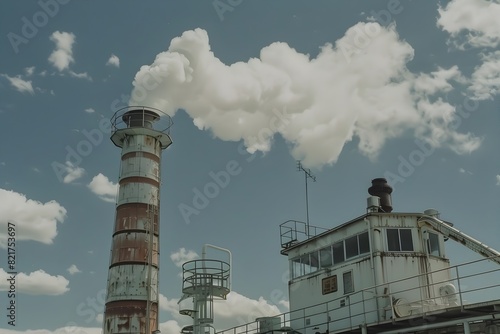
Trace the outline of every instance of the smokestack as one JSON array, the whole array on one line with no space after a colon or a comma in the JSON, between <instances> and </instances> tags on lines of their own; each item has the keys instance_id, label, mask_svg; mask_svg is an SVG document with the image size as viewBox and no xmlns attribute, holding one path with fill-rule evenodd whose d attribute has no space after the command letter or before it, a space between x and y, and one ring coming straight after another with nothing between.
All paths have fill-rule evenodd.
<instances>
[{"instance_id":1,"label":"smokestack","mask_svg":"<svg viewBox=\"0 0 500 334\"><path fill-rule=\"evenodd\" d=\"M379 212L385 212L387 213L392 212L393 208L392 205L391 194L393 190L391 186L387 182L386 178L377 178L372 180L372 186L368 189L369 195L376 196L380 198L380 205Z\"/></svg>"},{"instance_id":2,"label":"smokestack","mask_svg":"<svg viewBox=\"0 0 500 334\"><path fill-rule=\"evenodd\" d=\"M172 142L168 132L171 124L170 118L159 110L143 107L127 107L116 112L112 119L112 130L111 141L122 149L119 179L119 186L109 268L103 330L103 334L150 334L158 329L158 304L159 288L158 284L159 266L159 194L161 162L161 151L169 146Z\"/></svg>"}]
</instances>

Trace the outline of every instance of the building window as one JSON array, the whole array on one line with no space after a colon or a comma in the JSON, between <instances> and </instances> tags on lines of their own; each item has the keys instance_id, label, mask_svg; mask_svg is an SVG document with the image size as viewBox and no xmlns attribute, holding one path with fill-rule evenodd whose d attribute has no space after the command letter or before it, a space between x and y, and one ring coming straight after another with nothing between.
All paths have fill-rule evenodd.
<instances>
[{"instance_id":1,"label":"building window","mask_svg":"<svg viewBox=\"0 0 500 334\"><path fill-rule=\"evenodd\" d=\"M401 246L401 251L412 251L414 250L413 246L412 233L411 229L400 229L399 232L400 232Z\"/></svg>"},{"instance_id":2,"label":"building window","mask_svg":"<svg viewBox=\"0 0 500 334\"><path fill-rule=\"evenodd\" d=\"M318 253L317 251L311 253L305 254L299 257L297 257L291 260L291 279L298 277L317 271L319 268Z\"/></svg>"},{"instance_id":3,"label":"building window","mask_svg":"<svg viewBox=\"0 0 500 334\"><path fill-rule=\"evenodd\" d=\"M319 253L320 252L316 251L309 254L309 256L310 263L309 264L310 268L310 272L314 272L318 270L319 268L319 259L318 257Z\"/></svg>"},{"instance_id":4,"label":"building window","mask_svg":"<svg viewBox=\"0 0 500 334\"><path fill-rule=\"evenodd\" d=\"M345 262L346 260L368 252L370 251L368 232L363 232L363 233L356 235L344 240L337 242L330 246L302 255L290 260L290 270L292 279L315 272L322 268L326 268L338 264Z\"/></svg>"},{"instance_id":5,"label":"building window","mask_svg":"<svg viewBox=\"0 0 500 334\"><path fill-rule=\"evenodd\" d=\"M352 271L348 271L348 272L343 273L343 280L344 294L348 294L354 292L354 286L352 274Z\"/></svg>"},{"instance_id":6,"label":"building window","mask_svg":"<svg viewBox=\"0 0 500 334\"><path fill-rule=\"evenodd\" d=\"M344 254L344 248L343 241L333 244L333 256L334 264L336 264L341 263L345 261Z\"/></svg>"},{"instance_id":7,"label":"building window","mask_svg":"<svg viewBox=\"0 0 500 334\"><path fill-rule=\"evenodd\" d=\"M347 259L369 252L369 243L368 232L364 232L364 233L351 237L345 240L345 249L346 259Z\"/></svg>"},{"instance_id":8,"label":"building window","mask_svg":"<svg viewBox=\"0 0 500 334\"><path fill-rule=\"evenodd\" d=\"M439 244L439 238L438 234L430 232L429 233L428 248L428 252L430 255L437 256L441 256Z\"/></svg>"},{"instance_id":9,"label":"building window","mask_svg":"<svg viewBox=\"0 0 500 334\"><path fill-rule=\"evenodd\" d=\"M361 233L363 234L358 235L359 245L360 254L369 253L370 251L369 237L368 232Z\"/></svg>"},{"instance_id":10,"label":"building window","mask_svg":"<svg viewBox=\"0 0 500 334\"><path fill-rule=\"evenodd\" d=\"M321 268L325 268L333 265L332 251L331 247L326 247L320 250L320 262Z\"/></svg>"},{"instance_id":11,"label":"building window","mask_svg":"<svg viewBox=\"0 0 500 334\"><path fill-rule=\"evenodd\" d=\"M413 245L412 237L412 233L411 229L387 229L387 233L388 251L412 251L414 250Z\"/></svg>"},{"instance_id":12,"label":"building window","mask_svg":"<svg viewBox=\"0 0 500 334\"><path fill-rule=\"evenodd\" d=\"M337 280L337 275L332 275L334 276L327 277L322 279L322 293L323 295L338 291Z\"/></svg>"},{"instance_id":13,"label":"building window","mask_svg":"<svg viewBox=\"0 0 500 334\"><path fill-rule=\"evenodd\" d=\"M348 259L356 256L359 254L358 243L358 239L356 235L345 240L346 258Z\"/></svg>"},{"instance_id":14,"label":"building window","mask_svg":"<svg viewBox=\"0 0 500 334\"><path fill-rule=\"evenodd\" d=\"M311 272L311 268L309 258L309 254L306 254L301 256L301 275L308 274Z\"/></svg>"}]
</instances>

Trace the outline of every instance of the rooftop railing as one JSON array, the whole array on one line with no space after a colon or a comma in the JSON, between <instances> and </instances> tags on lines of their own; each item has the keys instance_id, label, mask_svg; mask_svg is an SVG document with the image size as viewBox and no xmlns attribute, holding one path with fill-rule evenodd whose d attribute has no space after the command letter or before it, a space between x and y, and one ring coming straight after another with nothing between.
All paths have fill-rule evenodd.
<instances>
[{"instance_id":1,"label":"rooftop railing","mask_svg":"<svg viewBox=\"0 0 500 334\"><path fill-rule=\"evenodd\" d=\"M137 127L147 128L159 132L169 134L170 127L174 124L171 117L162 111L158 109L142 106L129 106L124 108L117 110L111 119L112 132L122 129Z\"/></svg>"},{"instance_id":2,"label":"rooftop railing","mask_svg":"<svg viewBox=\"0 0 500 334\"><path fill-rule=\"evenodd\" d=\"M473 314L478 307L492 306L492 312L500 313L500 267L489 258L485 258L444 269L410 277L367 288L326 302L274 316L278 320L271 332L304 333L312 334L319 333L338 333L350 330L359 330L360 326L367 326L379 324L386 322L410 321L416 324L420 318L428 322L447 312L459 313L468 311ZM259 321L256 321L217 332L219 334L248 334L270 332L268 327L264 331ZM414 299L400 298L409 295L418 296ZM433 280L432 277L450 277L442 280ZM428 283L415 285L415 281ZM447 275L439 275L445 271ZM428 293L435 290L438 293Z\"/></svg>"},{"instance_id":3,"label":"rooftop railing","mask_svg":"<svg viewBox=\"0 0 500 334\"><path fill-rule=\"evenodd\" d=\"M304 222L292 220L288 220L280 225L280 235L281 247L285 249L290 247L297 243L307 240L328 230L329 229L310 225Z\"/></svg>"}]
</instances>

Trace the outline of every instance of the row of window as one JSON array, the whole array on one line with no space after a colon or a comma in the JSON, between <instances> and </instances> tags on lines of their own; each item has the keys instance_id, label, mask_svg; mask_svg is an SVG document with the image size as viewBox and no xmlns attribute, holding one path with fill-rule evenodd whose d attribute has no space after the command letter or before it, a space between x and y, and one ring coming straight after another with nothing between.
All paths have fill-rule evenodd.
<instances>
[{"instance_id":1,"label":"row of window","mask_svg":"<svg viewBox=\"0 0 500 334\"><path fill-rule=\"evenodd\" d=\"M368 231L362 233L348 238L316 251L301 256L291 260L291 278L299 277L316 271L325 268L342 263L359 255L369 253L370 247ZM387 250L391 252L413 252L414 248L411 228L386 228L387 246ZM428 247L428 254L436 256L441 256L439 244L439 238L437 234L429 232Z\"/></svg>"},{"instance_id":2,"label":"row of window","mask_svg":"<svg viewBox=\"0 0 500 334\"><path fill-rule=\"evenodd\" d=\"M388 249L388 251L405 252L410 251L414 251L413 244L412 233L411 229L386 229Z\"/></svg>"},{"instance_id":3,"label":"row of window","mask_svg":"<svg viewBox=\"0 0 500 334\"><path fill-rule=\"evenodd\" d=\"M427 233L429 233L428 246L428 254L435 256L439 256L440 257L444 255L441 252L439 242L439 238L438 234L430 232Z\"/></svg>"},{"instance_id":4,"label":"row of window","mask_svg":"<svg viewBox=\"0 0 500 334\"><path fill-rule=\"evenodd\" d=\"M412 235L411 229L387 229L386 231L387 237L388 251L405 252L410 252L414 251ZM429 255L438 256L442 256L439 243L439 238L438 234L432 232L428 232L428 237L427 250Z\"/></svg>"},{"instance_id":5,"label":"row of window","mask_svg":"<svg viewBox=\"0 0 500 334\"><path fill-rule=\"evenodd\" d=\"M370 249L368 232L364 232L333 244L319 250L303 255L292 260L291 278L294 278L314 272L322 268L329 267L333 265L338 264L362 254L369 253Z\"/></svg>"}]
</instances>

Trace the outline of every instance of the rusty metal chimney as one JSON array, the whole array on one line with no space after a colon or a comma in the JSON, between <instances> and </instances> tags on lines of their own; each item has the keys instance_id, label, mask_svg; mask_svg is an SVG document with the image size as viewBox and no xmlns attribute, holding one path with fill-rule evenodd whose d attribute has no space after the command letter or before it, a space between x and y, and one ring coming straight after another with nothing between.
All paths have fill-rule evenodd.
<instances>
[{"instance_id":1,"label":"rusty metal chimney","mask_svg":"<svg viewBox=\"0 0 500 334\"><path fill-rule=\"evenodd\" d=\"M117 111L111 120L112 126L111 141L122 150L118 193L107 286L107 291L103 327L103 334L150 334L158 330L159 262L159 222L161 151L173 143L168 133L172 123L169 116L158 110L145 107L128 107Z\"/></svg>"},{"instance_id":2,"label":"rusty metal chimney","mask_svg":"<svg viewBox=\"0 0 500 334\"><path fill-rule=\"evenodd\" d=\"M372 186L368 189L369 195L376 196L380 198L380 205L379 212L384 212L389 213L393 211L392 203L391 194L393 190L391 186L387 182L386 178L377 178L372 180Z\"/></svg>"}]
</instances>

